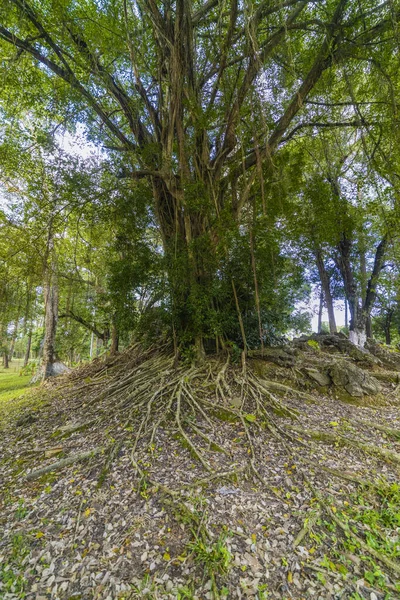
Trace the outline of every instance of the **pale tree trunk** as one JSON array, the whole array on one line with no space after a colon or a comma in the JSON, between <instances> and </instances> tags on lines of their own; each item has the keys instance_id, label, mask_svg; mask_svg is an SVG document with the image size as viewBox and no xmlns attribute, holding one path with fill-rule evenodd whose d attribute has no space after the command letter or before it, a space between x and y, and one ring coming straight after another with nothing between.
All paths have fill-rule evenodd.
<instances>
[{"instance_id":1,"label":"pale tree trunk","mask_svg":"<svg viewBox=\"0 0 400 600\"><path fill-rule=\"evenodd\" d=\"M32 330L30 330L28 334L28 340L25 354L23 367L26 367L29 361L30 355L31 346L32 336Z\"/></svg>"},{"instance_id":2,"label":"pale tree trunk","mask_svg":"<svg viewBox=\"0 0 400 600\"><path fill-rule=\"evenodd\" d=\"M52 260L52 264L47 273L44 289L45 315L45 334L43 350L43 363L42 368L44 380L53 375L53 366L56 361L56 350L55 345L58 315L58 285L55 267L55 260Z\"/></svg>"},{"instance_id":3,"label":"pale tree trunk","mask_svg":"<svg viewBox=\"0 0 400 600\"><path fill-rule=\"evenodd\" d=\"M9 361L11 362L13 358L13 356L15 344L17 337L18 332L19 316L17 316L14 327L14 329L11 341L9 353Z\"/></svg>"},{"instance_id":4,"label":"pale tree trunk","mask_svg":"<svg viewBox=\"0 0 400 600\"><path fill-rule=\"evenodd\" d=\"M318 246L315 252L315 257L320 279L321 283L321 290L323 293L327 309L328 315L330 333L332 334L337 333L337 329L335 317L334 310L333 300L330 287L330 278L324 263L321 249Z\"/></svg>"},{"instance_id":5,"label":"pale tree trunk","mask_svg":"<svg viewBox=\"0 0 400 600\"><path fill-rule=\"evenodd\" d=\"M360 305L357 292L357 288L350 260L352 242L343 234L341 240L338 245L337 265L342 275L347 299L350 311L350 323L349 338L351 342L360 347L364 347L367 339L367 334L372 334L370 325L372 308L376 299L376 288L381 270L384 268L384 260L388 239L386 234L378 245L376 249L373 269L370 277L367 283L365 294L362 305Z\"/></svg>"},{"instance_id":6,"label":"pale tree trunk","mask_svg":"<svg viewBox=\"0 0 400 600\"><path fill-rule=\"evenodd\" d=\"M351 259L352 241L343 233L340 241L337 247L338 252L336 256L336 263L341 273L343 281L350 314L349 333L349 338L352 343L360 347L364 347L366 340L366 325L359 303L357 289L357 285L355 280L351 263Z\"/></svg>"},{"instance_id":7,"label":"pale tree trunk","mask_svg":"<svg viewBox=\"0 0 400 600\"><path fill-rule=\"evenodd\" d=\"M91 360L93 357L94 349L95 335L93 331L91 332L90 345L90 349L89 356Z\"/></svg>"},{"instance_id":8,"label":"pale tree trunk","mask_svg":"<svg viewBox=\"0 0 400 600\"><path fill-rule=\"evenodd\" d=\"M58 290L57 263L52 228L52 223L50 223L48 238L47 255L44 267L44 291L45 317L44 321L45 333L43 348L42 363L38 375L33 378L33 381L43 380L71 371L68 367L56 359L56 336L58 317Z\"/></svg>"},{"instance_id":9,"label":"pale tree trunk","mask_svg":"<svg viewBox=\"0 0 400 600\"><path fill-rule=\"evenodd\" d=\"M317 332L320 333L322 332L322 317L324 300L324 296L322 286L320 292L319 306L318 319Z\"/></svg>"},{"instance_id":10,"label":"pale tree trunk","mask_svg":"<svg viewBox=\"0 0 400 600\"><path fill-rule=\"evenodd\" d=\"M366 331L367 339L372 339L373 335L372 326L372 320L370 315L368 315L366 321Z\"/></svg>"}]
</instances>

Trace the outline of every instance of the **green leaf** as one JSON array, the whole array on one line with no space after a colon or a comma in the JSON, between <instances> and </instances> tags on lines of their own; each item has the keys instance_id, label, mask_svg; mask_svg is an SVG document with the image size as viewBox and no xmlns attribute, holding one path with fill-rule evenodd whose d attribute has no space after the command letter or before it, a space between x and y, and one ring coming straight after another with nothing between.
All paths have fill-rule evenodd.
<instances>
[{"instance_id":1,"label":"green leaf","mask_svg":"<svg viewBox=\"0 0 400 600\"><path fill-rule=\"evenodd\" d=\"M249 422L255 422L257 417L253 414L249 413L245 414L244 413L244 418Z\"/></svg>"}]
</instances>

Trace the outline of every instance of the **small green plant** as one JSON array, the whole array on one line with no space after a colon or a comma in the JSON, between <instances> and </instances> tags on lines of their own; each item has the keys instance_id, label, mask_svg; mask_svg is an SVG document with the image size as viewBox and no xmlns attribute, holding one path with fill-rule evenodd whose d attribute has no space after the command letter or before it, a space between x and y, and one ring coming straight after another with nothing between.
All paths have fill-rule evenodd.
<instances>
[{"instance_id":1,"label":"small green plant","mask_svg":"<svg viewBox=\"0 0 400 600\"><path fill-rule=\"evenodd\" d=\"M310 339L310 340L307 341L307 345L311 348L317 351L320 351L320 347L319 343L315 340Z\"/></svg>"},{"instance_id":2,"label":"small green plant","mask_svg":"<svg viewBox=\"0 0 400 600\"><path fill-rule=\"evenodd\" d=\"M25 366L24 366L20 369L19 374L21 376L33 376L35 373L37 368L37 364L34 362L30 362Z\"/></svg>"},{"instance_id":3,"label":"small green plant","mask_svg":"<svg viewBox=\"0 0 400 600\"><path fill-rule=\"evenodd\" d=\"M381 555L383 562L388 559L394 562L400 555L400 550L397 539L393 534L400 526L400 486L383 481L379 485L369 486L362 489L349 496L340 510L336 513L341 522L347 524L348 532L342 542L347 552L358 555L364 566L364 579L372 586L389 593L387 587L387 576L382 565L376 564L374 557ZM335 570L343 576L347 576L347 569L339 563L332 563L326 555L320 565L329 570ZM370 553L360 545L359 539L363 540L366 545L374 552ZM338 539L332 538L333 545L337 547ZM325 528L332 531L324 520ZM354 595L350 597L356 600L360 596Z\"/></svg>"},{"instance_id":4,"label":"small green plant","mask_svg":"<svg viewBox=\"0 0 400 600\"><path fill-rule=\"evenodd\" d=\"M157 594L157 589L158 587L151 576L146 573L141 580L136 583L132 585L132 593L127 597L134 599L145 598L149 600L155 600L159 597Z\"/></svg>"},{"instance_id":5,"label":"small green plant","mask_svg":"<svg viewBox=\"0 0 400 600\"><path fill-rule=\"evenodd\" d=\"M176 593L177 593L177 600L193 600L194 596L194 592L192 587L186 585L184 586L179 588Z\"/></svg>"},{"instance_id":6,"label":"small green plant","mask_svg":"<svg viewBox=\"0 0 400 600\"><path fill-rule=\"evenodd\" d=\"M212 542L208 541L196 536L194 541L189 544L189 549L191 550L194 560L202 565L209 576L220 575L226 574L229 570L231 564L232 556L227 547L226 543L227 535L223 532L216 541Z\"/></svg>"},{"instance_id":7,"label":"small green plant","mask_svg":"<svg viewBox=\"0 0 400 600\"><path fill-rule=\"evenodd\" d=\"M11 551L8 560L4 560L0 565L0 582L2 585L2 590L14 594L18 594L18 598L22 599L26 597L25 589L26 591L27 582L25 578L19 571L23 569L20 566L23 560L29 553L30 550L27 542L27 538L24 534L18 533L12 536L11 541Z\"/></svg>"},{"instance_id":8,"label":"small green plant","mask_svg":"<svg viewBox=\"0 0 400 600\"><path fill-rule=\"evenodd\" d=\"M19 499L18 503L18 507L16 511L15 516L17 520L21 520L24 519L28 512L28 510L26 506L24 505L24 501L23 499Z\"/></svg>"}]
</instances>

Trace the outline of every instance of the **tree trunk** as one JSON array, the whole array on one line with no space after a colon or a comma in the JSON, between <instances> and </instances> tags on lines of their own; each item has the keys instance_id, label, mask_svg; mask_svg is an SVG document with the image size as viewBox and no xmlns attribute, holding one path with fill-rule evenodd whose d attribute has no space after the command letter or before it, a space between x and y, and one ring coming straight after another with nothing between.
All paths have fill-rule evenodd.
<instances>
[{"instance_id":1,"label":"tree trunk","mask_svg":"<svg viewBox=\"0 0 400 600\"><path fill-rule=\"evenodd\" d=\"M350 314L350 321L349 325L350 331L355 331L358 319L359 309L357 286L354 277L350 259L352 247L352 241L343 233L340 241L337 246L337 253L335 258L337 266L341 274L343 280L346 297Z\"/></svg>"},{"instance_id":2,"label":"tree trunk","mask_svg":"<svg viewBox=\"0 0 400 600\"><path fill-rule=\"evenodd\" d=\"M6 349L3 354L4 364L4 369L8 369L9 367L9 365L8 350Z\"/></svg>"},{"instance_id":3,"label":"tree trunk","mask_svg":"<svg viewBox=\"0 0 400 600\"><path fill-rule=\"evenodd\" d=\"M28 341L26 350L25 354L23 367L26 367L29 361L30 355L31 344L32 338L32 331L30 330L28 334Z\"/></svg>"},{"instance_id":4,"label":"tree trunk","mask_svg":"<svg viewBox=\"0 0 400 600\"><path fill-rule=\"evenodd\" d=\"M391 345L391 334L390 327L385 329L385 342L387 345Z\"/></svg>"},{"instance_id":5,"label":"tree trunk","mask_svg":"<svg viewBox=\"0 0 400 600\"><path fill-rule=\"evenodd\" d=\"M372 320L370 315L368 315L366 321L366 331L367 339L372 339L373 335L372 328Z\"/></svg>"},{"instance_id":6,"label":"tree trunk","mask_svg":"<svg viewBox=\"0 0 400 600\"><path fill-rule=\"evenodd\" d=\"M394 310L393 308L389 308L386 313L386 315L384 325L385 338L385 342L387 345L391 345L391 327Z\"/></svg>"},{"instance_id":7,"label":"tree trunk","mask_svg":"<svg viewBox=\"0 0 400 600\"><path fill-rule=\"evenodd\" d=\"M322 315L323 311L324 295L323 290L321 285L319 304L318 320L317 331L319 333L323 332L322 331Z\"/></svg>"},{"instance_id":8,"label":"tree trunk","mask_svg":"<svg viewBox=\"0 0 400 600\"><path fill-rule=\"evenodd\" d=\"M94 350L95 335L93 331L91 333L90 343L90 347L89 356L91 360L93 358Z\"/></svg>"},{"instance_id":9,"label":"tree trunk","mask_svg":"<svg viewBox=\"0 0 400 600\"><path fill-rule=\"evenodd\" d=\"M330 333L333 334L337 332L335 317L334 311L333 300L330 288L330 278L328 273L327 273L323 259L321 248L318 247L315 251L315 257L320 279L321 283L321 290L323 293L328 313L329 325Z\"/></svg>"},{"instance_id":10,"label":"tree trunk","mask_svg":"<svg viewBox=\"0 0 400 600\"><path fill-rule=\"evenodd\" d=\"M15 343L17 338L18 330L19 316L17 316L14 327L14 329L11 341L9 353L9 361L11 362L13 358Z\"/></svg>"},{"instance_id":11,"label":"tree trunk","mask_svg":"<svg viewBox=\"0 0 400 600\"><path fill-rule=\"evenodd\" d=\"M48 271L44 288L45 316L45 334L43 350L43 365L42 367L44 379L50 377L53 373L53 365L56 361L56 350L55 345L58 315L58 284L54 266L55 268L55 261L52 261L52 266Z\"/></svg>"},{"instance_id":12,"label":"tree trunk","mask_svg":"<svg viewBox=\"0 0 400 600\"><path fill-rule=\"evenodd\" d=\"M57 264L52 227L52 222L50 222L49 227L47 251L44 266L44 291L45 317L44 321L45 333L43 348L43 357L42 364L37 375L33 379L34 382L41 380L45 380L50 377L59 375L68 372L71 370L62 363L57 361L56 354L56 336L58 317L58 289Z\"/></svg>"},{"instance_id":13,"label":"tree trunk","mask_svg":"<svg viewBox=\"0 0 400 600\"><path fill-rule=\"evenodd\" d=\"M111 339L110 356L114 355L118 352L119 344L119 336L118 331L114 323L112 324L111 335Z\"/></svg>"},{"instance_id":14,"label":"tree trunk","mask_svg":"<svg viewBox=\"0 0 400 600\"><path fill-rule=\"evenodd\" d=\"M355 345L363 348L367 339L366 328L366 323L368 314L360 307L357 290L357 285L355 280L351 263L351 252L353 243L343 232L341 239L337 247L336 263L342 276L347 300L350 313L349 334L350 341Z\"/></svg>"}]
</instances>

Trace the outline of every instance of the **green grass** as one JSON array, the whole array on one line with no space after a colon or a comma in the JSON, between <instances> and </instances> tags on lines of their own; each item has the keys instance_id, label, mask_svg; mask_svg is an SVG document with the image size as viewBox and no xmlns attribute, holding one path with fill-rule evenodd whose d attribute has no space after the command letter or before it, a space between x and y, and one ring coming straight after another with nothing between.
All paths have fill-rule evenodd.
<instances>
[{"instance_id":1,"label":"green grass","mask_svg":"<svg viewBox=\"0 0 400 600\"><path fill-rule=\"evenodd\" d=\"M4 367L0 366L0 422L4 421L10 416L18 412L30 402L30 396L27 392L33 389L30 385L31 375L19 375L23 360L13 360L10 364L9 369L4 369Z\"/></svg>"}]
</instances>

